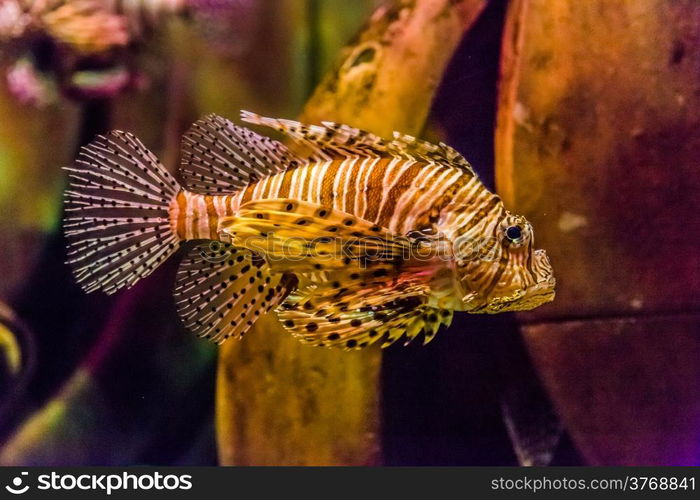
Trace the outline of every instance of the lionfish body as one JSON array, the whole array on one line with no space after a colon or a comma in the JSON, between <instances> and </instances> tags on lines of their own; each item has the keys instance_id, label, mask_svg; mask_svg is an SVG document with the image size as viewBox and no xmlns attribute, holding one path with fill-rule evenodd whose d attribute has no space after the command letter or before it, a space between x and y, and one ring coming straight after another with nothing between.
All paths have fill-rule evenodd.
<instances>
[{"instance_id":1,"label":"lionfish body","mask_svg":"<svg viewBox=\"0 0 700 500\"><path fill-rule=\"evenodd\" d=\"M69 257L77 278L87 291L100 289L110 293L133 284L174 253L183 241L196 240L178 271L175 294L180 316L191 331L218 342L243 335L259 316L274 307L282 324L301 340L315 345L360 348L379 341L384 347L405 336L407 343L422 333L425 343L433 338L441 324L449 324L453 311L488 312L530 309L554 298L554 279L545 252L533 249L532 229L525 219L507 212L498 197L486 189L463 157L444 144L435 145L398 134L390 141L344 125L305 126L296 122L266 118L243 112L244 121L273 128L293 139L293 149L214 115L197 122L183 138L182 188L134 136L116 131L85 146L71 171L72 183L67 195L66 233L69 241Z\"/></svg>"}]
</instances>

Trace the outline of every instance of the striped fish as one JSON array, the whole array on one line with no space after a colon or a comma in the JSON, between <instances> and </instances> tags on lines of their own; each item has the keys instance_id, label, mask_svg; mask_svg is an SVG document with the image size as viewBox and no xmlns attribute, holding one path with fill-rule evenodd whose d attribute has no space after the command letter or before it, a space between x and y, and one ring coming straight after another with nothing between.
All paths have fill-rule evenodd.
<instances>
[{"instance_id":1,"label":"striped fish","mask_svg":"<svg viewBox=\"0 0 700 500\"><path fill-rule=\"evenodd\" d=\"M183 242L192 241L179 268L174 292L179 314L187 327L196 334L219 343L230 337L241 338L260 316L273 308L284 327L303 342L318 346L360 348L378 342L384 347L403 337L407 343L420 335L427 344L442 325L450 324L454 311L485 313L531 309L554 299L554 278L545 251L533 249L533 229L524 218L507 212L498 196L488 192L464 157L445 144L432 144L396 133L391 141L348 126L328 122L314 126L242 112L243 121L274 129L289 138L290 147L212 114L195 123L182 139L181 186L135 136L118 130L99 137L81 151L74 165L68 168L72 183L66 193L65 227L70 262L76 278L86 291L102 290L108 294L133 285L177 251Z\"/></svg>"}]
</instances>

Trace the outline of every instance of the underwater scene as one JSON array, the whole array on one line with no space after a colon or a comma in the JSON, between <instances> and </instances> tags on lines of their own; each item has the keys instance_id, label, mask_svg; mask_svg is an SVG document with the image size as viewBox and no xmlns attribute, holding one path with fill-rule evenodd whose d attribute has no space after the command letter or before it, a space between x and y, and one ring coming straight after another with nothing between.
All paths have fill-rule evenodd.
<instances>
[{"instance_id":1,"label":"underwater scene","mask_svg":"<svg viewBox=\"0 0 700 500\"><path fill-rule=\"evenodd\" d=\"M693 0L640 0L633 2L548 0L0 0L0 465L471 466L700 465L700 77L700 3Z\"/></svg>"}]
</instances>

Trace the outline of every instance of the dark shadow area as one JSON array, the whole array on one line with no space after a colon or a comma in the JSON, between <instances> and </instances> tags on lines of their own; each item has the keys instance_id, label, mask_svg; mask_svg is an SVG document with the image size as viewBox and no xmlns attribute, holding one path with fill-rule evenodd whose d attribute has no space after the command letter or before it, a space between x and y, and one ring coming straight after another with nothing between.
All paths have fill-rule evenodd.
<instances>
[{"instance_id":1,"label":"dark shadow area","mask_svg":"<svg viewBox=\"0 0 700 500\"><path fill-rule=\"evenodd\" d=\"M33 443L25 434L21 439L21 462L27 465L126 465L141 464L184 465L213 465L217 463L213 424L214 398L214 346L203 343L184 330L178 319L171 293L179 258L171 259L150 277L131 288L110 296L100 293L86 294L75 281L67 261L66 242L63 229L49 236L33 272L11 302L13 308L33 332L36 349L34 371L23 398L18 398L9 418L2 422L2 439L10 444L29 416L45 415L45 404L58 401L66 404L65 414L55 428L47 427L42 442ZM110 128L110 103L102 100L84 104L80 142L85 144ZM80 434L73 435L74 429L80 429Z\"/></svg>"}]
</instances>

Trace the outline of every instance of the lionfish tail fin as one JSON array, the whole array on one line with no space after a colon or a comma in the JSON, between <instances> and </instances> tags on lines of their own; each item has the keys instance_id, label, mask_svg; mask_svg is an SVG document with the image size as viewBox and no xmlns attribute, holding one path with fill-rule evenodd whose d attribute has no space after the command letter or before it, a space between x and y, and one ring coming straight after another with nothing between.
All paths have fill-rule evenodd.
<instances>
[{"instance_id":1,"label":"lionfish tail fin","mask_svg":"<svg viewBox=\"0 0 700 500\"><path fill-rule=\"evenodd\" d=\"M180 189L178 183L152 153L132 134L113 130L105 136L99 136L88 145L82 148L74 165L64 169L69 172L70 184L65 196L64 230L68 243L68 261L78 282L86 292L101 290L107 293L113 293L122 288L131 286L149 274L177 250L180 240L172 229L169 208Z\"/></svg>"}]
</instances>

